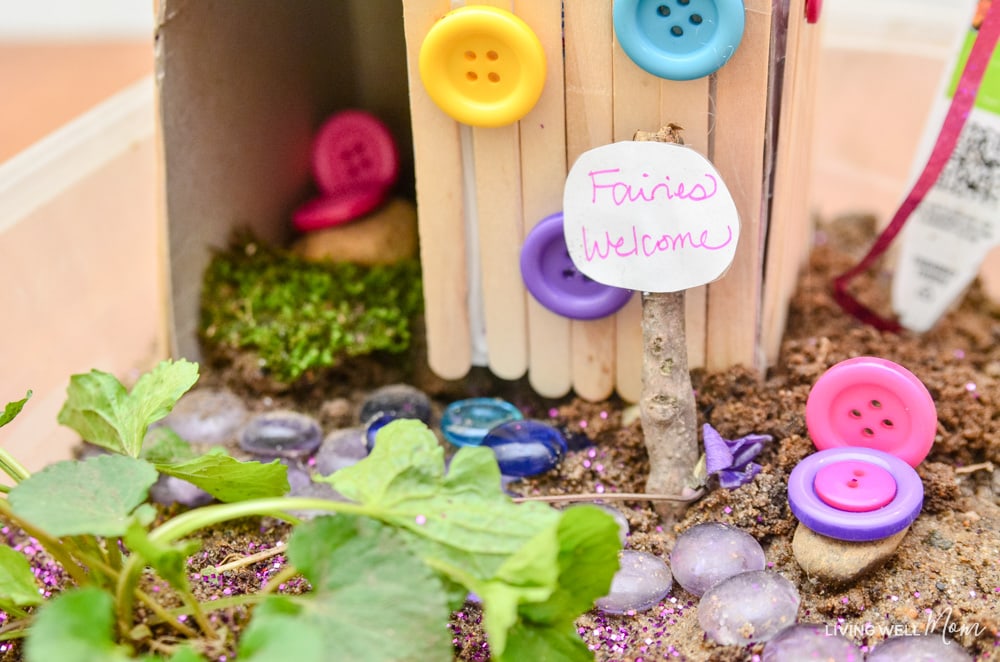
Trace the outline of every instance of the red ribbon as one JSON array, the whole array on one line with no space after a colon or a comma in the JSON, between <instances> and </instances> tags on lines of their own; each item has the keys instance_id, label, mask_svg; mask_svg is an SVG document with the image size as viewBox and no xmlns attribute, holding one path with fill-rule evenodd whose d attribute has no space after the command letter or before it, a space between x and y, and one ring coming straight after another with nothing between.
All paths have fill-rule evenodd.
<instances>
[{"instance_id":1,"label":"red ribbon","mask_svg":"<svg viewBox=\"0 0 1000 662\"><path fill-rule=\"evenodd\" d=\"M1000 35L1000 2L991 2L977 35L942 127L928 161L914 186L893 217L891 221L859 263L833 280L833 297L845 312L849 313L865 324L869 324L882 331L898 332L902 329L897 321L885 318L858 301L847 289L848 283L871 266L874 261L885 252L910 216L933 186L950 158L974 103L982 79Z\"/></svg>"}]
</instances>

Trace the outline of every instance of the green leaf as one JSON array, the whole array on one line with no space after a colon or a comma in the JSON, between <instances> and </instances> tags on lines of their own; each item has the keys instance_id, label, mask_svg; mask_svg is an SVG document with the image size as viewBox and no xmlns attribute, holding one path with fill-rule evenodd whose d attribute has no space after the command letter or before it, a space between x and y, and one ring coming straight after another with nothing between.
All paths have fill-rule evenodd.
<instances>
[{"instance_id":1,"label":"green leaf","mask_svg":"<svg viewBox=\"0 0 1000 662\"><path fill-rule=\"evenodd\" d=\"M502 653L493 655L496 662L522 662L528 660L535 662L593 662L594 655L577 633L574 624L557 628L531 623L520 622L510 631L506 648Z\"/></svg>"},{"instance_id":2,"label":"green leaf","mask_svg":"<svg viewBox=\"0 0 1000 662\"><path fill-rule=\"evenodd\" d=\"M166 464L182 462L197 457L197 453L187 441L182 438L173 430L165 426L158 426L147 431L139 457L155 464Z\"/></svg>"},{"instance_id":3,"label":"green leaf","mask_svg":"<svg viewBox=\"0 0 1000 662\"><path fill-rule=\"evenodd\" d=\"M446 660L451 658L450 638L446 626L449 613L440 579L411 552L397 532L373 520L347 515L319 518L298 527L288 542L288 559L311 583L313 591L298 598L274 597L258 607L242 641L239 659L260 662L294 659L298 662L325 662L334 649L339 659L361 662ZM275 642L286 642L280 648Z\"/></svg>"},{"instance_id":4,"label":"green leaf","mask_svg":"<svg viewBox=\"0 0 1000 662\"><path fill-rule=\"evenodd\" d=\"M0 601L17 606L31 606L41 604L42 600L37 582L26 557L22 553L3 545L0 549Z\"/></svg>"},{"instance_id":5,"label":"green leaf","mask_svg":"<svg viewBox=\"0 0 1000 662\"><path fill-rule=\"evenodd\" d=\"M402 419L392 422L379 431L374 449L367 458L324 479L343 495L368 507L378 519L404 530L412 546L423 558L432 560L454 579L468 585L467 576L483 580L492 579L500 566L526 543L558 520L558 512L541 503L514 504L501 490L499 470L493 452L487 448L466 447L459 450L452 459L447 476L444 469L443 451L433 433L419 421Z\"/></svg>"},{"instance_id":6,"label":"green leaf","mask_svg":"<svg viewBox=\"0 0 1000 662\"><path fill-rule=\"evenodd\" d=\"M40 608L26 641L24 650L26 662L124 662L131 659L125 648L114 643L112 636L114 621L112 595L97 588L81 588L64 592Z\"/></svg>"},{"instance_id":7,"label":"green leaf","mask_svg":"<svg viewBox=\"0 0 1000 662\"><path fill-rule=\"evenodd\" d=\"M201 547L195 539L175 544L163 544L150 540L145 528L140 522L132 521L124 538L125 544L134 553L139 555L165 580L174 588L182 592L189 592L187 566L187 559Z\"/></svg>"},{"instance_id":8,"label":"green leaf","mask_svg":"<svg viewBox=\"0 0 1000 662\"><path fill-rule=\"evenodd\" d=\"M15 418L20 412L25 404L32 395L32 391L28 390L26 396L26 397L18 401L7 403L2 413L0 413L0 427L2 427Z\"/></svg>"},{"instance_id":9,"label":"green leaf","mask_svg":"<svg viewBox=\"0 0 1000 662\"><path fill-rule=\"evenodd\" d=\"M14 487L8 496L13 512L56 537L84 534L112 537L123 536L127 530L134 510L146 500L149 489L157 479L156 469L146 461L117 455L103 455L90 458L85 461L63 461L55 463L34 474Z\"/></svg>"},{"instance_id":10,"label":"green leaf","mask_svg":"<svg viewBox=\"0 0 1000 662\"><path fill-rule=\"evenodd\" d=\"M209 452L204 455L182 462L170 464L156 464L156 468L161 472L190 482L202 489L223 502L233 502L259 498L282 496L288 492L287 468L277 460L264 464L254 461L242 462L220 452Z\"/></svg>"},{"instance_id":11,"label":"green leaf","mask_svg":"<svg viewBox=\"0 0 1000 662\"><path fill-rule=\"evenodd\" d=\"M138 457L147 428L152 423L164 417L171 410L178 400L198 380L198 365L182 359L176 362L164 361L139 379L131 393L112 375L98 370L72 376L66 400L58 416L58 421L79 433L83 439L117 453Z\"/></svg>"}]
</instances>

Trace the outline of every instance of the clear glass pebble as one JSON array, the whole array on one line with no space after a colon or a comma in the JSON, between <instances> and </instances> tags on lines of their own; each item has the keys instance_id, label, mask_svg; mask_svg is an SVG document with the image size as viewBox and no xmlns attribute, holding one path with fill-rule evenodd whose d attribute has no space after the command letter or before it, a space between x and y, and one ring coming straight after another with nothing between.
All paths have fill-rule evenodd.
<instances>
[{"instance_id":1,"label":"clear glass pebble","mask_svg":"<svg viewBox=\"0 0 1000 662\"><path fill-rule=\"evenodd\" d=\"M238 432L248 418L248 411L242 399L231 391L206 388L191 391L182 396L171 411L159 424L166 425L189 443L218 445L235 439Z\"/></svg>"},{"instance_id":2,"label":"clear glass pebble","mask_svg":"<svg viewBox=\"0 0 1000 662\"><path fill-rule=\"evenodd\" d=\"M240 448L260 458L302 459L314 453L322 442L323 434L318 422L310 416L289 410L278 410L257 415L251 419L240 432L239 441Z\"/></svg>"},{"instance_id":3,"label":"clear glass pebble","mask_svg":"<svg viewBox=\"0 0 1000 662\"><path fill-rule=\"evenodd\" d=\"M623 546L630 532L630 524L625 514L619 509L611 505L604 503L595 503L589 504L595 506L606 512L613 517L619 528L619 538Z\"/></svg>"},{"instance_id":4,"label":"clear glass pebble","mask_svg":"<svg viewBox=\"0 0 1000 662\"><path fill-rule=\"evenodd\" d=\"M156 503L169 506L175 503L194 508L206 505L214 501L214 497L195 485L185 480L161 473L156 482L150 487L149 494L151 500Z\"/></svg>"},{"instance_id":5,"label":"clear glass pebble","mask_svg":"<svg viewBox=\"0 0 1000 662\"><path fill-rule=\"evenodd\" d=\"M564 456L567 449L565 440L561 433L552 426L540 421L530 420L523 420L504 423L490 430L483 439L481 445L492 449L496 457L501 473L506 476L527 477L543 473L556 467Z\"/></svg>"},{"instance_id":6,"label":"clear glass pebble","mask_svg":"<svg viewBox=\"0 0 1000 662\"><path fill-rule=\"evenodd\" d=\"M794 585L789 580L777 573L765 571L749 571L731 577L710 588L702 597L698 606L698 619L701 626L710 639L722 645L744 645L754 642L766 642L784 629L795 623L800 597Z\"/></svg>"},{"instance_id":7,"label":"clear glass pebble","mask_svg":"<svg viewBox=\"0 0 1000 662\"><path fill-rule=\"evenodd\" d=\"M741 572L764 569L766 562L764 553L759 543L751 536L739 528L716 522L709 522L694 526L679 535L670 554L670 565L675 579L685 590L699 597L712 586Z\"/></svg>"},{"instance_id":8,"label":"clear glass pebble","mask_svg":"<svg viewBox=\"0 0 1000 662\"><path fill-rule=\"evenodd\" d=\"M523 414L512 404L501 399L481 397L457 401L448 405L442 415L441 422L441 430L445 439L456 446L478 446L491 429L505 422L523 419Z\"/></svg>"},{"instance_id":9,"label":"clear glass pebble","mask_svg":"<svg viewBox=\"0 0 1000 662\"><path fill-rule=\"evenodd\" d=\"M607 613L620 614L632 611L640 612L652 608L668 595L672 586L671 572L665 561L659 557L649 553L632 550L623 550L620 556L620 568L614 577L608 594L595 602L596 608Z\"/></svg>"},{"instance_id":10,"label":"clear glass pebble","mask_svg":"<svg viewBox=\"0 0 1000 662\"><path fill-rule=\"evenodd\" d=\"M954 641L945 641L941 635L918 635L914 636L899 636L890 638L877 645L867 658L868 662L972 662L973 658L964 648Z\"/></svg>"},{"instance_id":11,"label":"clear glass pebble","mask_svg":"<svg viewBox=\"0 0 1000 662\"><path fill-rule=\"evenodd\" d=\"M787 627L765 644L761 657L761 662L863 662L863 655L855 644L841 634L834 632L830 626L816 623L801 623Z\"/></svg>"}]
</instances>

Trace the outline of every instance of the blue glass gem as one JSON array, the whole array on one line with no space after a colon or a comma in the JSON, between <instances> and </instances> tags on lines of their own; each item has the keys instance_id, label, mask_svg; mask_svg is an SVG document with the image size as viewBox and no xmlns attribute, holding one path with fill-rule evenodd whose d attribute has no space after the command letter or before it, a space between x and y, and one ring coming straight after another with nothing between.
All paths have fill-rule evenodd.
<instances>
[{"instance_id":1,"label":"blue glass gem","mask_svg":"<svg viewBox=\"0 0 1000 662\"><path fill-rule=\"evenodd\" d=\"M360 424L366 424L379 413L390 414L396 418L418 419L428 425L430 421L432 412L430 398L422 391L412 386L405 384L392 384L377 389L369 394L361 405L359 413Z\"/></svg>"},{"instance_id":2,"label":"blue glass gem","mask_svg":"<svg viewBox=\"0 0 1000 662\"><path fill-rule=\"evenodd\" d=\"M501 399L481 397L452 402L445 410L441 419L441 427L443 435L448 441L457 446L479 446L489 431L502 423L524 419L522 413L512 404Z\"/></svg>"},{"instance_id":3,"label":"blue glass gem","mask_svg":"<svg viewBox=\"0 0 1000 662\"><path fill-rule=\"evenodd\" d=\"M377 432L384 426L400 417L389 413L382 413L380 412L371 418L365 425L366 450L370 453L374 447Z\"/></svg>"},{"instance_id":4,"label":"blue glass gem","mask_svg":"<svg viewBox=\"0 0 1000 662\"><path fill-rule=\"evenodd\" d=\"M481 445L491 448L495 453L501 473L507 476L527 477L546 472L558 465L568 448L564 437L557 429L546 423L534 420L507 421L490 430L483 439Z\"/></svg>"}]
</instances>

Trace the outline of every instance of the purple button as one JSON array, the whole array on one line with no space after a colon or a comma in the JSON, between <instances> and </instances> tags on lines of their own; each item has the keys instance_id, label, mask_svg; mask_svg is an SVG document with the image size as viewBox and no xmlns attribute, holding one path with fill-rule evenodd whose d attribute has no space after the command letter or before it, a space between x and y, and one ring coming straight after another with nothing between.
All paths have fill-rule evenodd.
<instances>
[{"instance_id":1,"label":"purple button","mask_svg":"<svg viewBox=\"0 0 1000 662\"><path fill-rule=\"evenodd\" d=\"M856 447L840 447L820 451L806 458L793 469L788 482L788 499L792 512L802 524L819 534L845 541L871 541L885 538L905 529L916 519L922 507L923 497L923 486L915 470L902 459L878 450ZM888 473L895 484L895 493L891 500L883 506L870 511L854 512L838 508L827 503L816 491L817 476L827 467L854 462L872 467L873 474L878 470Z\"/></svg>"},{"instance_id":2,"label":"purple button","mask_svg":"<svg viewBox=\"0 0 1000 662\"><path fill-rule=\"evenodd\" d=\"M577 270L568 253L563 232L563 213L559 212L545 218L535 226L525 239L520 258L521 272L526 288L545 308L557 314L571 319L588 320L606 317L616 312L626 304L633 294L631 290L605 285L592 280Z\"/></svg>"},{"instance_id":3,"label":"purple button","mask_svg":"<svg viewBox=\"0 0 1000 662\"><path fill-rule=\"evenodd\" d=\"M827 504L841 510L853 512L868 512L885 506L891 502L896 493L896 482L888 471L870 462L846 461L824 466L815 475L814 488L818 496Z\"/></svg>"}]
</instances>

